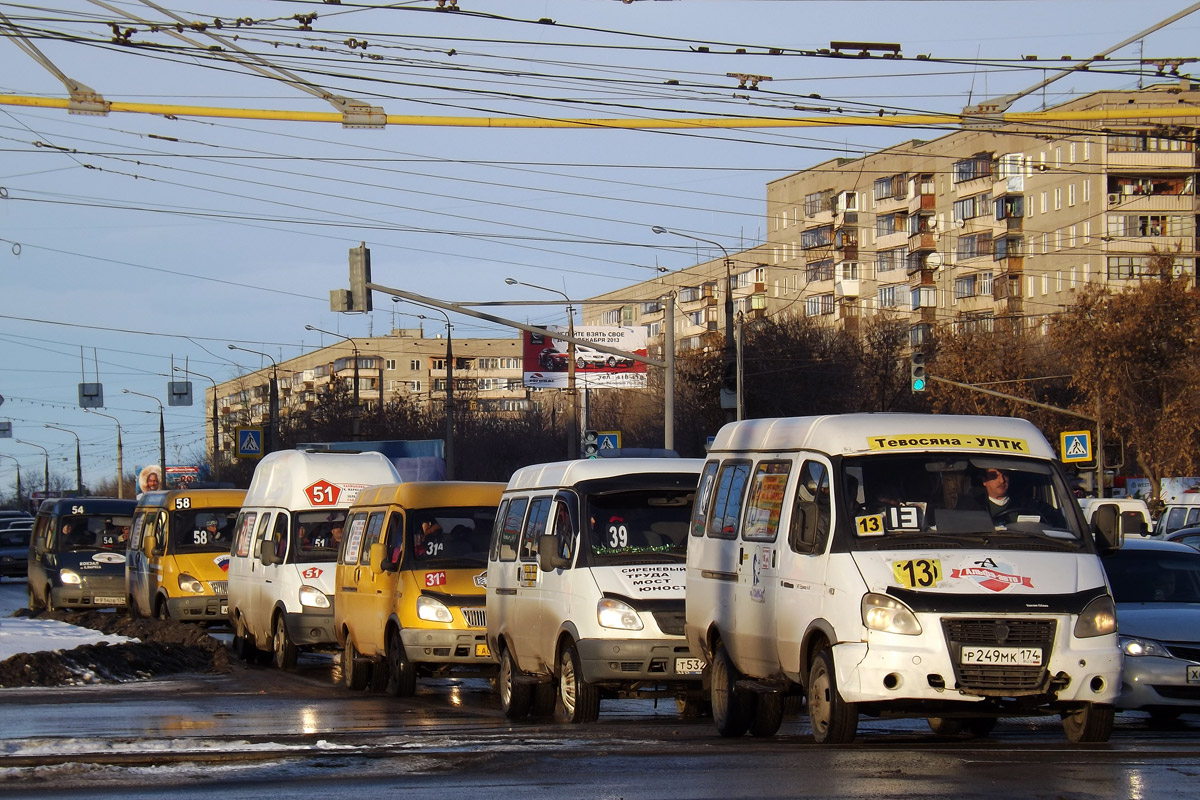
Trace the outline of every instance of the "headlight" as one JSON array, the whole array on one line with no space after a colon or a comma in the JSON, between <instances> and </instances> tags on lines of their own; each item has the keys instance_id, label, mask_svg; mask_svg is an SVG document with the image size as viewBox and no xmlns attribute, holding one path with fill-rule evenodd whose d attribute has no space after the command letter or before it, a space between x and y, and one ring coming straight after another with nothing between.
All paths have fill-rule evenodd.
<instances>
[{"instance_id":1,"label":"headlight","mask_svg":"<svg viewBox=\"0 0 1200 800\"><path fill-rule=\"evenodd\" d=\"M329 598L321 590L311 586L303 585L299 591L299 599L302 606L318 608L330 608Z\"/></svg>"},{"instance_id":2,"label":"headlight","mask_svg":"<svg viewBox=\"0 0 1200 800\"><path fill-rule=\"evenodd\" d=\"M61 583L65 585L81 585L81 578L79 574L72 570L68 569L61 569L59 575Z\"/></svg>"},{"instance_id":3,"label":"headlight","mask_svg":"<svg viewBox=\"0 0 1200 800\"><path fill-rule=\"evenodd\" d=\"M445 604L434 598L422 595L418 597L416 604L418 618L422 620L445 623L453 623L453 616Z\"/></svg>"},{"instance_id":4,"label":"headlight","mask_svg":"<svg viewBox=\"0 0 1200 800\"><path fill-rule=\"evenodd\" d=\"M642 630L644 626L640 617L630 605L620 600L609 598L602 598L597 605L598 622L601 627L633 631Z\"/></svg>"},{"instance_id":5,"label":"headlight","mask_svg":"<svg viewBox=\"0 0 1200 800\"><path fill-rule=\"evenodd\" d=\"M862 623L870 630L906 635L919 635L923 630L914 613L902 602L882 594L869 593L863 596L861 604Z\"/></svg>"},{"instance_id":6,"label":"headlight","mask_svg":"<svg viewBox=\"0 0 1200 800\"><path fill-rule=\"evenodd\" d=\"M1107 594L1096 598L1090 602L1079 616L1074 628L1074 637L1079 638L1087 638L1115 633L1117 629L1117 624L1115 607L1111 596Z\"/></svg>"},{"instance_id":7,"label":"headlight","mask_svg":"<svg viewBox=\"0 0 1200 800\"><path fill-rule=\"evenodd\" d=\"M1119 636L1121 649L1126 656L1137 657L1147 656L1168 657L1173 657L1164 645L1154 640L1129 636Z\"/></svg>"},{"instance_id":8,"label":"headlight","mask_svg":"<svg viewBox=\"0 0 1200 800\"><path fill-rule=\"evenodd\" d=\"M179 576L178 580L178 584L181 591L198 594L202 594L204 590L203 586L199 580L185 573Z\"/></svg>"}]
</instances>

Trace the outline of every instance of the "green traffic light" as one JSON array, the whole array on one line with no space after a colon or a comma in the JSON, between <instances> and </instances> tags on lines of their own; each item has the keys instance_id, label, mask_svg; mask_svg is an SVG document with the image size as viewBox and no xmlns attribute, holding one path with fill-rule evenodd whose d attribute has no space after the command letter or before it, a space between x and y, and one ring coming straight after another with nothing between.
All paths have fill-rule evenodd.
<instances>
[{"instance_id":1,"label":"green traffic light","mask_svg":"<svg viewBox=\"0 0 1200 800\"><path fill-rule=\"evenodd\" d=\"M925 387L925 380L921 378L915 378L912 383L912 391L924 391Z\"/></svg>"}]
</instances>

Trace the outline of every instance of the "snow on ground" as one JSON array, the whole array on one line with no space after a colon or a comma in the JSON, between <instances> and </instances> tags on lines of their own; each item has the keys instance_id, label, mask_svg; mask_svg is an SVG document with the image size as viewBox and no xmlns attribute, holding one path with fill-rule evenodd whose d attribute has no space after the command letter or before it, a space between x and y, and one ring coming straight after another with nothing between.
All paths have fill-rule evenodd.
<instances>
[{"instance_id":1,"label":"snow on ground","mask_svg":"<svg viewBox=\"0 0 1200 800\"><path fill-rule=\"evenodd\" d=\"M0 662L16 654L71 649L81 645L104 642L112 644L137 640L113 634L108 634L50 619L36 619L12 617L13 613L29 604L25 582L6 578L0 585Z\"/></svg>"}]
</instances>

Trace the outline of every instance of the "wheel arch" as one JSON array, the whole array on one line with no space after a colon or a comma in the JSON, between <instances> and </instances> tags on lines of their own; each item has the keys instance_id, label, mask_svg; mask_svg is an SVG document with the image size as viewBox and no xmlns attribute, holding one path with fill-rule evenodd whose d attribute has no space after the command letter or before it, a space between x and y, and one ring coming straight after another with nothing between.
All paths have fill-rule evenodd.
<instances>
[{"instance_id":1,"label":"wheel arch","mask_svg":"<svg viewBox=\"0 0 1200 800\"><path fill-rule=\"evenodd\" d=\"M800 662L798 671L803 684L807 684L810 672L817 653L838 640L832 626L827 620L821 619L811 621L803 638L800 650Z\"/></svg>"}]
</instances>

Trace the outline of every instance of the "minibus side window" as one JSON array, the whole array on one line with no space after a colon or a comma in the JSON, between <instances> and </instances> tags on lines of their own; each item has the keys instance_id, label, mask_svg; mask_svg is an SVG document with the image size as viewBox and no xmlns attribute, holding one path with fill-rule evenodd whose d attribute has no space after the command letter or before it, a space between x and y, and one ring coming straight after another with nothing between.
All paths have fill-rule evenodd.
<instances>
[{"instance_id":1,"label":"minibus side window","mask_svg":"<svg viewBox=\"0 0 1200 800\"><path fill-rule=\"evenodd\" d=\"M537 550L539 537L546 532L546 528L551 502L551 497L538 497L532 502L520 548L520 560L526 562L537 561Z\"/></svg>"},{"instance_id":2,"label":"minibus side window","mask_svg":"<svg viewBox=\"0 0 1200 800\"><path fill-rule=\"evenodd\" d=\"M494 561L498 560L498 554L501 536L505 526L509 503L509 499L505 498L499 503L497 514L494 520L493 529L489 546L489 560Z\"/></svg>"},{"instance_id":3,"label":"minibus side window","mask_svg":"<svg viewBox=\"0 0 1200 800\"><path fill-rule=\"evenodd\" d=\"M257 516L257 512L243 512L237 523L237 537L234 554L239 557L248 557L250 553L252 534Z\"/></svg>"},{"instance_id":4,"label":"minibus side window","mask_svg":"<svg viewBox=\"0 0 1200 800\"><path fill-rule=\"evenodd\" d=\"M392 511L387 521L386 531L383 540L385 547L385 558L382 566L385 571L396 571L401 561L403 553L404 531L404 514L398 511Z\"/></svg>"},{"instance_id":5,"label":"minibus side window","mask_svg":"<svg viewBox=\"0 0 1200 800\"><path fill-rule=\"evenodd\" d=\"M789 544L794 552L806 554L823 553L830 527L831 507L829 476L824 464L814 461L805 461L800 471L791 520Z\"/></svg>"},{"instance_id":6,"label":"minibus side window","mask_svg":"<svg viewBox=\"0 0 1200 800\"><path fill-rule=\"evenodd\" d=\"M744 540L768 542L775 541L785 500L785 491L792 463L787 460L760 461L754 472L742 534Z\"/></svg>"},{"instance_id":7,"label":"minibus side window","mask_svg":"<svg viewBox=\"0 0 1200 800\"><path fill-rule=\"evenodd\" d=\"M338 559L340 563L354 565L358 560L360 545L365 529L366 513L359 512L350 515L346 522L346 533Z\"/></svg>"},{"instance_id":8,"label":"minibus side window","mask_svg":"<svg viewBox=\"0 0 1200 800\"><path fill-rule=\"evenodd\" d=\"M270 514L263 514L254 540L263 542L263 548L272 550L282 564L287 552L287 532L286 514L277 514L274 533L268 534L267 529L271 518Z\"/></svg>"},{"instance_id":9,"label":"minibus side window","mask_svg":"<svg viewBox=\"0 0 1200 800\"><path fill-rule=\"evenodd\" d=\"M570 562L573 556L575 535L574 526L571 519L570 508L567 502L560 498L554 504L553 521L554 519L553 532L558 541L558 552L560 556Z\"/></svg>"},{"instance_id":10,"label":"minibus side window","mask_svg":"<svg viewBox=\"0 0 1200 800\"><path fill-rule=\"evenodd\" d=\"M529 501L525 496L511 500L508 511L504 517L503 527L500 533L498 557L500 561L510 562L516 560L517 552L517 544L521 531L524 517Z\"/></svg>"},{"instance_id":11,"label":"minibus side window","mask_svg":"<svg viewBox=\"0 0 1200 800\"><path fill-rule=\"evenodd\" d=\"M749 461L729 461L724 464L717 480L714 501L708 525L708 533L711 538L732 539L737 536L737 527L750 468Z\"/></svg>"},{"instance_id":12,"label":"minibus side window","mask_svg":"<svg viewBox=\"0 0 1200 800\"><path fill-rule=\"evenodd\" d=\"M140 549L143 529L147 517L147 513L141 513L136 516L132 522L130 538L128 546L131 551Z\"/></svg>"},{"instance_id":13,"label":"minibus side window","mask_svg":"<svg viewBox=\"0 0 1200 800\"><path fill-rule=\"evenodd\" d=\"M706 464L699 482L699 488L693 508L693 514L690 529L691 535L698 537L704 535L715 482L715 476L720 462L713 461Z\"/></svg>"},{"instance_id":14,"label":"minibus side window","mask_svg":"<svg viewBox=\"0 0 1200 800\"><path fill-rule=\"evenodd\" d=\"M369 517L364 538L362 543L360 559L359 561L360 565L368 565L370 561L370 549L373 544L379 541L385 515L383 511L371 513Z\"/></svg>"},{"instance_id":15,"label":"minibus side window","mask_svg":"<svg viewBox=\"0 0 1200 800\"><path fill-rule=\"evenodd\" d=\"M150 513L144 535L150 539L150 554L154 556L161 556L164 550L166 532L167 516L166 512L161 510L156 513Z\"/></svg>"}]
</instances>

